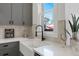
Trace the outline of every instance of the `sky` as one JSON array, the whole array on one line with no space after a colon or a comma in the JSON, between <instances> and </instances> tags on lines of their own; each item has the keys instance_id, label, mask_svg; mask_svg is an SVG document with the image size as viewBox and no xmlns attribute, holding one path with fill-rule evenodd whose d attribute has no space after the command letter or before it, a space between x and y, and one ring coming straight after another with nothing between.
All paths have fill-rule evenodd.
<instances>
[{"instance_id":1,"label":"sky","mask_svg":"<svg viewBox=\"0 0 79 59\"><path fill-rule=\"evenodd\" d=\"M52 3L45 3L43 4L44 10L45 12L52 9L52 11L45 13L44 12L44 16L50 19L49 23L51 23L53 20L54 22L53 17L53 10L54 4Z\"/></svg>"},{"instance_id":2,"label":"sky","mask_svg":"<svg viewBox=\"0 0 79 59\"><path fill-rule=\"evenodd\" d=\"M45 10L52 9L54 6L54 4L52 3L44 3L43 5Z\"/></svg>"}]
</instances>

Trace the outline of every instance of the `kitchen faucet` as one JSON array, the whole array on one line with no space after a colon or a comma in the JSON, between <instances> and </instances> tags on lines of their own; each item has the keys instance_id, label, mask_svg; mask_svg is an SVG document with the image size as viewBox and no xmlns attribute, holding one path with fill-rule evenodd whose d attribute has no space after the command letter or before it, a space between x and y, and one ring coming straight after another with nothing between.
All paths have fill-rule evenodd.
<instances>
[{"instance_id":1,"label":"kitchen faucet","mask_svg":"<svg viewBox=\"0 0 79 59\"><path fill-rule=\"evenodd\" d=\"M38 30L37 32L38 27L41 27L42 37L41 36L42 41L46 39L43 37L43 26L41 25L37 25L35 29L36 29L35 34L36 38L37 36L37 34Z\"/></svg>"}]
</instances>

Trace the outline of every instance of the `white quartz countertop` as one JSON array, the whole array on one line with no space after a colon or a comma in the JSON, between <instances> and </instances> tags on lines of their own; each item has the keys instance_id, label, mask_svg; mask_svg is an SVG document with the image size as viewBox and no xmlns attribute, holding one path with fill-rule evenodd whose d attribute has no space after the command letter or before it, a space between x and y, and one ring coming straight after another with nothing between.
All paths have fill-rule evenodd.
<instances>
[{"instance_id":1,"label":"white quartz countertop","mask_svg":"<svg viewBox=\"0 0 79 59\"><path fill-rule=\"evenodd\" d=\"M0 39L0 44L5 43L19 41L20 43L20 49L21 53L25 56L33 56L34 55L34 51L35 52L42 56L79 56L79 49L77 49L69 47L69 48L63 45L64 44L59 44L58 42L52 41L48 42L50 41L41 41L41 40L36 38L32 39L26 38L10 38L8 39Z\"/></svg>"},{"instance_id":2,"label":"white quartz countertop","mask_svg":"<svg viewBox=\"0 0 79 59\"><path fill-rule=\"evenodd\" d=\"M65 56L72 55L73 57L73 53L72 52L67 50L63 48L56 48L52 46L41 46L43 47L34 48L34 51L40 55L43 56Z\"/></svg>"},{"instance_id":3,"label":"white quartz countertop","mask_svg":"<svg viewBox=\"0 0 79 59\"><path fill-rule=\"evenodd\" d=\"M8 38L6 39L0 39L0 44L3 43L11 42L16 41L23 41L28 39L26 38Z\"/></svg>"}]
</instances>

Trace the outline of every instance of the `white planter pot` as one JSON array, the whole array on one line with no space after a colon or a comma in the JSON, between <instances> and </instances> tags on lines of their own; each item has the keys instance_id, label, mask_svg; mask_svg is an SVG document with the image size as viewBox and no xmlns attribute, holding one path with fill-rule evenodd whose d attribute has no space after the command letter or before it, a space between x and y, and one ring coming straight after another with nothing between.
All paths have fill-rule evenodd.
<instances>
[{"instance_id":1,"label":"white planter pot","mask_svg":"<svg viewBox=\"0 0 79 59\"><path fill-rule=\"evenodd\" d=\"M72 35L72 39L77 40L77 32L73 32Z\"/></svg>"},{"instance_id":2,"label":"white planter pot","mask_svg":"<svg viewBox=\"0 0 79 59\"><path fill-rule=\"evenodd\" d=\"M79 41L79 32L73 32L72 35L72 39Z\"/></svg>"},{"instance_id":3,"label":"white planter pot","mask_svg":"<svg viewBox=\"0 0 79 59\"><path fill-rule=\"evenodd\" d=\"M71 36L67 35L66 44L67 47L70 47L71 45Z\"/></svg>"},{"instance_id":4,"label":"white planter pot","mask_svg":"<svg viewBox=\"0 0 79 59\"><path fill-rule=\"evenodd\" d=\"M79 42L79 32L77 32L77 39Z\"/></svg>"},{"instance_id":5,"label":"white planter pot","mask_svg":"<svg viewBox=\"0 0 79 59\"><path fill-rule=\"evenodd\" d=\"M66 46L71 46L71 39L69 37L66 41Z\"/></svg>"}]
</instances>

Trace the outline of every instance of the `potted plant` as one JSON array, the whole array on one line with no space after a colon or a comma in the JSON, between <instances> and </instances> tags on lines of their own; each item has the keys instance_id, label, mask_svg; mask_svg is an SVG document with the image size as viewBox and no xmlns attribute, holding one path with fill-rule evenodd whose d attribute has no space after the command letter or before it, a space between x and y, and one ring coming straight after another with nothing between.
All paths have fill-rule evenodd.
<instances>
[{"instance_id":1,"label":"potted plant","mask_svg":"<svg viewBox=\"0 0 79 59\"><path fill-rule=\"evenodd\" d=\"M68 21L70 25L72 32L72 39L78 40L77 39L77 34L79 27L79 22L78 24L79 18L78 16L78 19L75 15L71 14L72 18L72 23L69 19Z\"/></svg>"}]
</instances>

